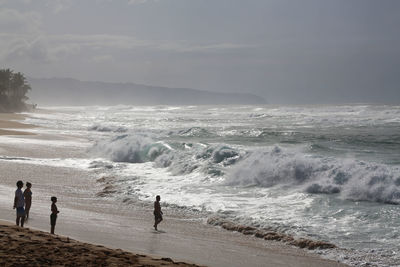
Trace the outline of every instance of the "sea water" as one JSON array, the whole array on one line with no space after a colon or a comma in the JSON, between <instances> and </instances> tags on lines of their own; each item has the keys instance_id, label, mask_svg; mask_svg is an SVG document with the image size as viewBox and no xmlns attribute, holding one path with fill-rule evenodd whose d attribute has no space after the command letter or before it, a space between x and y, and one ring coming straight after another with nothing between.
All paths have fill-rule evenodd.
<instances>
[{"instance_id":1,"label":"sea water","mask_svg":"<svg viewBox=\"0 0 400 267\"><path fill-rule=\"evenodd\" d=\"M190 211L199 211L244 225L270 229L299 237L328 241L344 249L323 251L317 253L354 265L361 265L368 262L377 266L400 266L400 133L400 106L360 105L266 106L135 106L47 107L48 112L31 113L26 122L45 127L33 131L79 136L88 138L87 159L35 159L36 164L45 164L72 167L77 166L102 173L114 189L101 195L121 202L131 198L143 201L153 201L155 194L161 195L164 204L170 207Z\"/></svg>"}]
</instances>

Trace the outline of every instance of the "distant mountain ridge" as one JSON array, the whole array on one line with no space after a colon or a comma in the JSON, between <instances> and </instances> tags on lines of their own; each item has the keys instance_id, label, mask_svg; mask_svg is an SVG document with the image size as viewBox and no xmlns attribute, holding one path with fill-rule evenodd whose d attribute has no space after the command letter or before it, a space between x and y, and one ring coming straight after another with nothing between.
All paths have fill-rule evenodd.
<instances>
[{"instance_id":1,"label":"distant mountain ridge","mask_svg":"<svg viewBox=\"0 0 400 267\"><path fill-rule=\"evenodd\" d=\"M175 88L152 86L130 83L116 83L89 81L82 81L70 78L54 78L46 79L28 78L28 81L32 88L28 96L31 102L43 105L116 105L120 104L135 105L191 105L224 104L266 104L265 98L251 94L245 93L221 93L185 88Z\"/></svg>"}]
</instances>

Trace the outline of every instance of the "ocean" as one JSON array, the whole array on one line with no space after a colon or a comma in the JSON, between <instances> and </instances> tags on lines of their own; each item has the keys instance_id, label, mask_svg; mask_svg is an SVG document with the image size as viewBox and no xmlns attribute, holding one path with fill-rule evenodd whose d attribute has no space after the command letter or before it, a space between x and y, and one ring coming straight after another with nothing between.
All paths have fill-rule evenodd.
<instances>
[{"instance_id":1,"label":"ocean","mask_svg":"<svg viewBox=\"0 0 400 267\"><path fill-rule=\"evenodd\" d=\"M81 137L88 140L85 144L75 144L86 151L87 158L21 158L9 159L4 157L0 160L28 161L32 164L50 165L81 168L100 173L104 181L104 186L97 197L106 197L119 202L131 199L151 203L156 195L160 195L165 206L185 212L200 212L206 217L216 217L243 225L280 232L296 237L327 241L341 248L315 251L322 256L356 266L369 263L373 266L400 266L400 140L400 106L368 105L326 105L292 106L279 105L247 106L98 106L76 107L47 107L38 112L30 113L25 122L44 127L31 130L41 133L61 134ZM63 145L62 141L18 138L19 142L40 142L55 147Z\"/></svg>"}]
</instances>

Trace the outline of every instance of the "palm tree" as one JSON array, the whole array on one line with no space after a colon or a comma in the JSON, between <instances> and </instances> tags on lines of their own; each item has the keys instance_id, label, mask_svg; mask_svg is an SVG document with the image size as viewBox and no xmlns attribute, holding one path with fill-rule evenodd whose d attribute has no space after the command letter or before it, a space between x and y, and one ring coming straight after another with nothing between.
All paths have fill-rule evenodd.
<instances>
[{"instance_id":1,"label":"palm tree","mask_svg":"<svg viewBox=\"0 0 400 267\"><path fill-rule=\"evenodd\" d=\"M13 72L9 69L0 69L0 94L3 95L7 95L10 89L10 81L13 74Z\"/></svg>"},{"instance_id":2,"label":"palm tree","mask_svg":"<svg viewBox=\"0 0 400 267\"><path fill-rule=\"evenodd\" d=\"M26 94L30 87L26 82L26 80L22 73L19 72L12 75L11 84L11 90L9 96L16 100L17 101L23 101L27 99Z\"/></svg>"},{"instance_id":3,"label":"palm tree","mask_svg":"<svg viewBox=\"0 0 400 267\"><path fill-rule=\"evenodd\" d=\"M9 69L0 69L0 110L7 111L14 111L21 110L26 108L25 102L28 98L26 95L31 88L29 84L27 83L25 78L23 74L19 72L15 73Z\"/></svg>"}]
</instances>

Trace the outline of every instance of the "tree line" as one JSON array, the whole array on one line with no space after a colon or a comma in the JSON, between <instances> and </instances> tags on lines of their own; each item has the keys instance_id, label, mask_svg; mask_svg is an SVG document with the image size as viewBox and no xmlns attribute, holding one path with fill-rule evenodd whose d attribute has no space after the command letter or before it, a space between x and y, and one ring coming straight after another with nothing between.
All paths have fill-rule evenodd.
<instances>
[{"instance_id":1,"label":"tree line","mask_svg":"<svg viewBox=\"0 0 400 267\"><path fill-rule=\"evenodd\" d=\"M9 112L22 111L27 109L27 104L24 102L29 99L26 95L29 90L31 90L31 86L27 82L25 76L20 72L15 72L9 69L0 69L0 112Z\"/></svg>"}]
</instances>

